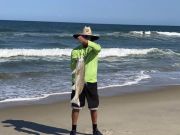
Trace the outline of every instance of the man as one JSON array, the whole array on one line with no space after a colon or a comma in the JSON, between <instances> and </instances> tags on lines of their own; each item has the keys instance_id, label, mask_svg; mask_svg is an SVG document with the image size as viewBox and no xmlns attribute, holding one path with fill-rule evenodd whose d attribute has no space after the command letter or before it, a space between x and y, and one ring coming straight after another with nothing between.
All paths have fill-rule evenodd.
<instances>
[{"instance_id":1,"label":"man","mask_svg":"<svg viewBox=\"0 0 180 135\"><path fill-rule=\"evenodd\" d=\"M72 71L75 69L77 61L77 59L83 56L85 63L85 81L84 88L82 92L79 97L80 102L80 106L78 106L74 104L70 105L72 106L72 130L70 134L71 135L76 135L76 131L77 123L78 118L80 109L85 106L85 98L87 99L88 107L90 111L91 115L92 125L93 131L93 135L102 135L98 129L97 126L97 111L99 104L99 98L97 88L97 79L98 59L98 54L101 50L101 46L93 41L94 41L100 38L99 37L95 35L93 35L90 27L86 27L83 29L83 33L73 35L73 37L77 39L82 44L71 51L71 67ZM75 93L75 91L73 90L71 95L71 99L74 97ZM73 84L75 78L73 74L72 79Z\"/></svg>"}]
</instances>

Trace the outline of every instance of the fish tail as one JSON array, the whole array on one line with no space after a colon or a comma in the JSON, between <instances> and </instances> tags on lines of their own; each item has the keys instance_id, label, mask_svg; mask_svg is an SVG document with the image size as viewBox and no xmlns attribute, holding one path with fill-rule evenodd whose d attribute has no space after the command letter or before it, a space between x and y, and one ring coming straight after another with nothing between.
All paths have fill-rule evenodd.
<instances>
[{"instance_id":1,"label":"fish tail","mask_svg":"<svg viewBox=\"0 0 180 135\"><path fill-rule=\"evenodd\" d=\"M80 106L80 103L79 98L74 97L71 101L71 103L76 104L76 105Z\"/></svg>"}]
</instances>

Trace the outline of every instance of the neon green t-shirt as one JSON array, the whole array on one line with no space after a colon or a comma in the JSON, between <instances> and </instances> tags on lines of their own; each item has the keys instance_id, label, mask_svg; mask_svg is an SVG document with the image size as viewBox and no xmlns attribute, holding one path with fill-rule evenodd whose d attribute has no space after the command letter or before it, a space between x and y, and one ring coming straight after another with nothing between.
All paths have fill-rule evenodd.
<instances>
[{"instance_id":1,"label":"neon green t-shirt","mask_svg":"<svg viewBox=\"0 0 180 135\"><path fill-rule=\"evenodd\" d=\"M98 54L101 50L101 46L98 44L94 42L88 40L88 46L89 47L85 48L81 45L73 49L71 53L71 70L73 71L76 67L77 59L81 57L84 57L85 63L85 82L90 82L92 83L97 82L97 78L98 62ZM73 74L72 76L72 82L74 82L74 78L75 78Z\"/></svg>"}]
</instances>

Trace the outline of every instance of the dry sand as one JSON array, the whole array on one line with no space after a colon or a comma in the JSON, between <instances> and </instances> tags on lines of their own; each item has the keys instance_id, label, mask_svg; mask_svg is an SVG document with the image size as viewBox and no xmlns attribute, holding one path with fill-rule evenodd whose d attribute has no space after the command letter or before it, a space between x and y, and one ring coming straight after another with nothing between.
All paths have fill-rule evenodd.
<instances>
[{"instance_id":1,"label":"dry sand","mask_svg":"<svg viewBox=\"0 0 180 135\"><path fill-rule=\"evenodd\" d=\"M168 86L170 87L163 88L159 90L130 94L123 95L119 96L107 97L101 97L100 101L99 116L99 128L104 135L180 135L180 86ZM64 101L56 103L43 105L34 105L22 106L0 109L0 135L60 135L64 135L69 134L69 130L71 129L71 109L68 101ZM89 112L86 106L82 111L81 110L78 127L78 132L83 135L84 134L91 134L91 124Z\"/></svg>"}]
</instances>

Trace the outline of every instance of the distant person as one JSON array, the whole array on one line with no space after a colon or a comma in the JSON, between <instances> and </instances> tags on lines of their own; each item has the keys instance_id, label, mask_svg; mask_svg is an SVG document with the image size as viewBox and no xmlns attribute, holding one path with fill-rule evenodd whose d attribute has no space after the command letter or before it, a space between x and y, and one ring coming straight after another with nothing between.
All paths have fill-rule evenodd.
<instances>
[{"instance_id":1,"label":"distant person","mask_svg":"<svg viewBox=\"0 0 180 135\"><path fill-rule=\"evenodd\" d=\"M85 106L85 98L87 99L88 107L90 111L91 115L93 132L93 135L102 135L98 129L97 126L97 116L98 116L97 112L99 104L99 98L97 88L97 79L98 59L98 55L101 50L101 46L93 41L99 39L99 37L95 35L93 35L90 27L86 27L86 25L83 30L83 33L79 34L74 34L73 37L78 40L82 44L72 50L71 55L71 66L72 72L76 67L77 59L83 56L85 63L85 77L84 75L85 81L84 88L82 92L79 97L80 102L80 106L79 106L75 104L71 104L72 108L72 130L70 134L71 135L76 135L76 131L78 118L80 109ZM71 94L71 99L74 97L75 93L74 89ZM72 83L74 83L75 78L72 74Z\"/></svg>"}]
</instances>

